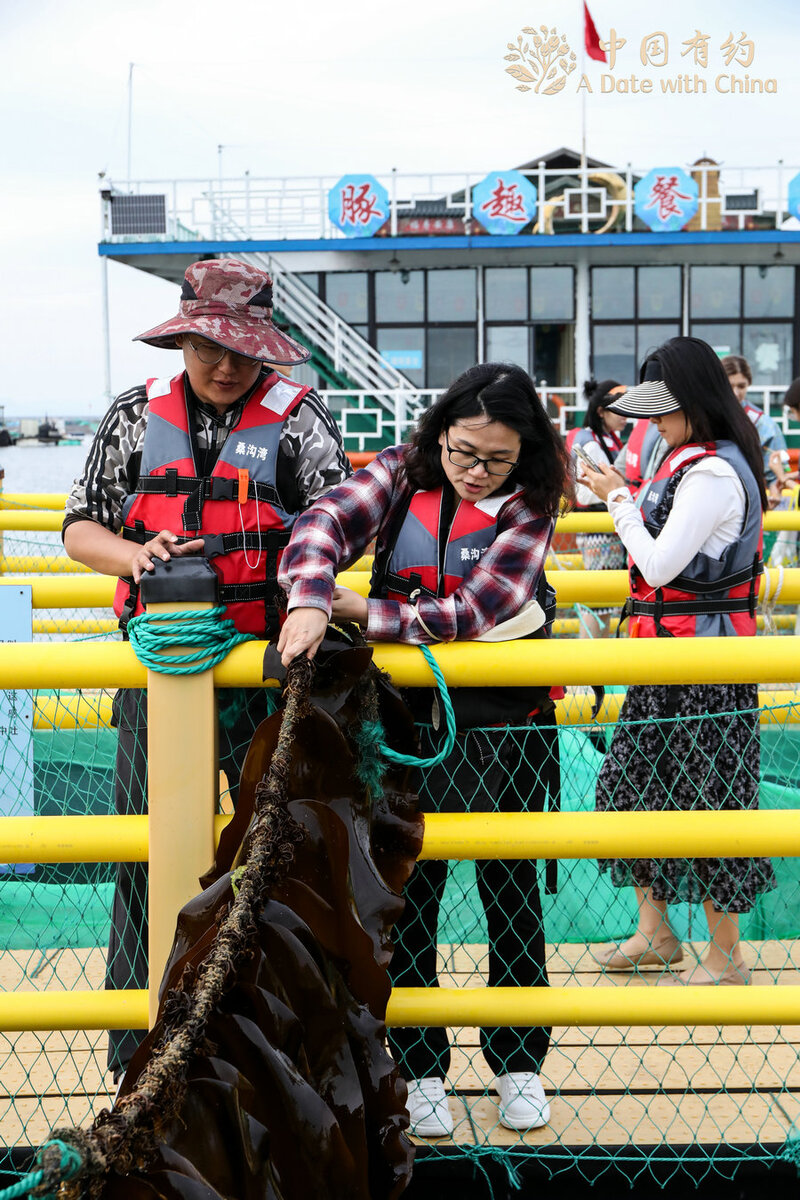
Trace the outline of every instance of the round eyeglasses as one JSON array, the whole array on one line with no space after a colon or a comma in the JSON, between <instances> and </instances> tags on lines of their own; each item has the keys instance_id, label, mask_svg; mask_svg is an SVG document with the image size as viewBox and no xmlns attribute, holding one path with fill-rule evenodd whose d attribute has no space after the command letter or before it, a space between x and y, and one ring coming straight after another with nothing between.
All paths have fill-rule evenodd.
<instances>
[{"instance_id":1,"label":"round eyeglasses","mask_svg":"<svg viewBox=\"0 0 800 1200\"><path fill-rule=\"evenodd\" d=\"M519 460L512 462L506 460L493 458L483 458L465 451L454 449L450 445L447 431L445 431L445 442L449 460L454 465L467 469L477 466L482 465L488 474L499 476L509 476L518 464Z\"/></svg>"},{"instance_id":2,"label":"round eyeglasses","mask_svg":"<svg viewBox=\"0 0 800 1200\"><path fill-rule=\"evenodd\" d=\"M184 345L188 344L196 355L199 361L205 365L215 365L221 362L225 355L229 355L234 366L253 366L260 361L247 356L239 354L223 346L208 342L196 343L189 338L185 336L183 340Z\"/></svg>"}]
</instances>

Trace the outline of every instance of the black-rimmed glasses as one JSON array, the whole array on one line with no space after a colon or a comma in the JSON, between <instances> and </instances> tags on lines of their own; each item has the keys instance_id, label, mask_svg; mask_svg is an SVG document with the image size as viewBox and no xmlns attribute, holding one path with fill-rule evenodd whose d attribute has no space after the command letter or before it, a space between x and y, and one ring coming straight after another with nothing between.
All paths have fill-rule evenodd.
<instances>
[{"instance_id":1,"label":"black-rimmed glasses","mask_svg":"<svg viewBox=\"0 0 800 1200\"><path fill-rule=\"evenodd\" d=\"M501 459L491 458L484 458L468 452L451 448L447 431L445 431L445 442L449 460L454 465L467 469L481 464L489 474L499 476L509 476L518 464L518 459L513 462Z\"/></svg>"}]
</instances>

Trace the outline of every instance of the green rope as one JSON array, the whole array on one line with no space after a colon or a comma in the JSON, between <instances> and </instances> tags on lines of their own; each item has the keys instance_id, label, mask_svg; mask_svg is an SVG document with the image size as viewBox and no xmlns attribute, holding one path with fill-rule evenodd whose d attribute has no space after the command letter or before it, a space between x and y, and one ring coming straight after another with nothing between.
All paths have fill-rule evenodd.
<instances>
[{"instance_id":1,"label":"green rope","mask_svg":"<svg viewBox=\"0 0 800 1200\"><path fill-rule=\"evenodd\" d=\"M55 1168L60 1179L53 1181L53 1169L46 1170L41 1168L22 1177L14 1184L0 1191L0 1200L15 1200L27 1196L41 1185L47 1179L58 1183L74 1178L83 1166L83 1159L76 1147L57 1139L52 1139L41 1148L37 1155L37 1162L41 1162L45 1152L51 1149L57 1149L62 1159ZM36 1198L38 1200L52 1200L49 1196Z\"/></svg>"},{"instance_id":2,"label":"green rope","mask_svg":"<svg viewBox=\"0 0 800 1200\"><path fill-rule=\"evenodd\" d=\"M207 610L170 612L154 614L145 613L130 620L127 627L130 640L138 659L150 669L167 674L190 674L202 672L215 666L238 644L255 639L255 635L239 633L230 619L221 619L226 610L224 606L216 606ZM186 647L197 646L198 650L190 652L169 651L170 647ZM165 633L164 628L172 628L175 632Z\"/></svg>"},{"instance_id":3,"label":"green rope","mask_svg":"<svg viewBox=\"0 0 800 1200\"><path fill-rule=\"evenodd\" d=\"M379 746L380 753L390 761L402 765L430 768L441 764L451 753L455 745L456 735L455 715L447 686L442 672L427 644L419 646L435 678L440 694L447 730L444 742L437 754L429 758L423 758L398 752L383 744Z\"/></svg>"},{"instance_id":4,"label":"green rope","mask_svg":"<svg viewBox=\"0 0 800 1200\"><path fill-rule=\"evenodd\" d=\"M776 1154L776 1160L786 1162L794 1165L800 1176L800 1137L796 1128L794 1126L788 1135L784 1144Z\"/></svg>"},{"instance_id":5,"label":"green rope","mask_svg":"<svg viewBox=\"0 0 800 1200\"><path fill-rule=\"evenodd\" d=\"M575 603L574 608L580 625L584 633L590 638L595 638L596 635L591 631L587 622L587 616L593 616L597 622L601 630L605 629L607 622L602 619L592 608L580 603Z\"/></svg>"},{"instance_id":6,"label":"green rope","mask_svg":"<svg viewBox=\"0 0 800 1200\"><path fill-rule=\"evenodd\" d=\"M41 1185L44 1178L44 1172L40 1170L23 1177L14 1184L0 1191L0 1200L17 1200L22 1197L27 1197L29 1193Z\"/></svg>"},{"instance_id":7,"label":"green rope","mask_svg":"<svg viewBox=\"0 0 800 1200\"><path fill-rule=\"evenodd\" d=\"M36 1188L40 1185L44 1177L44 1171L35 1171L30 1175L23 1175L22 1180L12 1183L10 1188L4 1188L0 1194L0 1200L17 1200L18 1196L27 1196Z\"/></svg>"},{"instance_id":8,"label":"green rope","mask_svg":"<svg viewBox=\"0 0 800 1200\"><path fill-rule=\"evenodd\" d=\"M385 731L381 721L365 719L354 731L353 736L358 750L356 774L360 781L375 799L379 799L383 793L383 777L386 768L381 759L385 746Z\"/></svg>"},{"instance_id":9,"label":"green rope","mask_svg":"<svg viewBox=\"0 0 800 1200\"><path fill-rule=\"evenodd\" d=\"M473 1163L473 1168L480 1170L486 1181L491 1197L494 1197L494 1190L491 1178L484 1164L484 1160L488 1159L496 1163L505 1169L509 1188L515 1190L521 1190L522 1182L518 1171L513 1162L509 1151L501 1147L484 1144L482 1145L466 1145L460 1148L462 1156Z\"/></svg>"}]
</instances>

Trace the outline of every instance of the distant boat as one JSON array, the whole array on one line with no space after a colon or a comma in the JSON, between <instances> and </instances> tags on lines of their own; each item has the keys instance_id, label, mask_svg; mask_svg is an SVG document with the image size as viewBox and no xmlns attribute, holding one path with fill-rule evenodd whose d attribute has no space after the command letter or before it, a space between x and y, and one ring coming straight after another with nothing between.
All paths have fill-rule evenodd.
<instances>
[{"instance_id":1,"label":"distant boat","mask_svg":"<svg viewBox=\"0 0 800 1200\"><path fill-rule=\"evenodd\" d=\"M14 444L15 439L5 424L5 413L4 406L0 406L0 447L8 447Z\"/></svg>"},{"instance_id":2,"label":"distant boat","mask_svg":"<svg viewBox=\"0 0 800 1200\"><path fill-rule=\"evenodd\" d=\"M38 426L35 435L25 429L13 444L19 447L27 447L49 445L58 445L63 439L63 433L55 423L45 418Z\"/></svg>"}]
</instances>

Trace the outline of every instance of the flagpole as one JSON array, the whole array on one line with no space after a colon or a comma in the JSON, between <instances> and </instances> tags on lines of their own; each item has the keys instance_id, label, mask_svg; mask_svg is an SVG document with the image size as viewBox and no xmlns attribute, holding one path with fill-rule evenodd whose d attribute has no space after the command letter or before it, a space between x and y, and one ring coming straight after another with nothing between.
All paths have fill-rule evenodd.
<instances>
[{"instance_id":1,"label":"flagpole","mask_svg":"<svg viewBox=\"0 0 800 1200\"><path fill-rule=\"evenodd\" d=\"M581 169L584 173L586 169L586 90L584 86L581 90ZM580 0L580 26L582 30L581 45L582 49L581 58L581 72L582 82L585 77L586 63L586 46L584 0Z\"/></svg>"},{"instance_id":2,"label":"flagpole","mask_svg":"<svg viewBox=\"0 0 800 1200\"><path fill-rule=\"evenodd\" d=\"M581 208L582 212L581 221L581 232L588 232L588 218L586 212L587 196L586 191L587 179L586 175L587 167L586 144L586 88L582 86L581 91ZM580 0L580 16L581 42L582 51L581 56L581 71L582 83L585 83L586 61L586 29L585 0Z\"/></svg>"}]
</instances>

